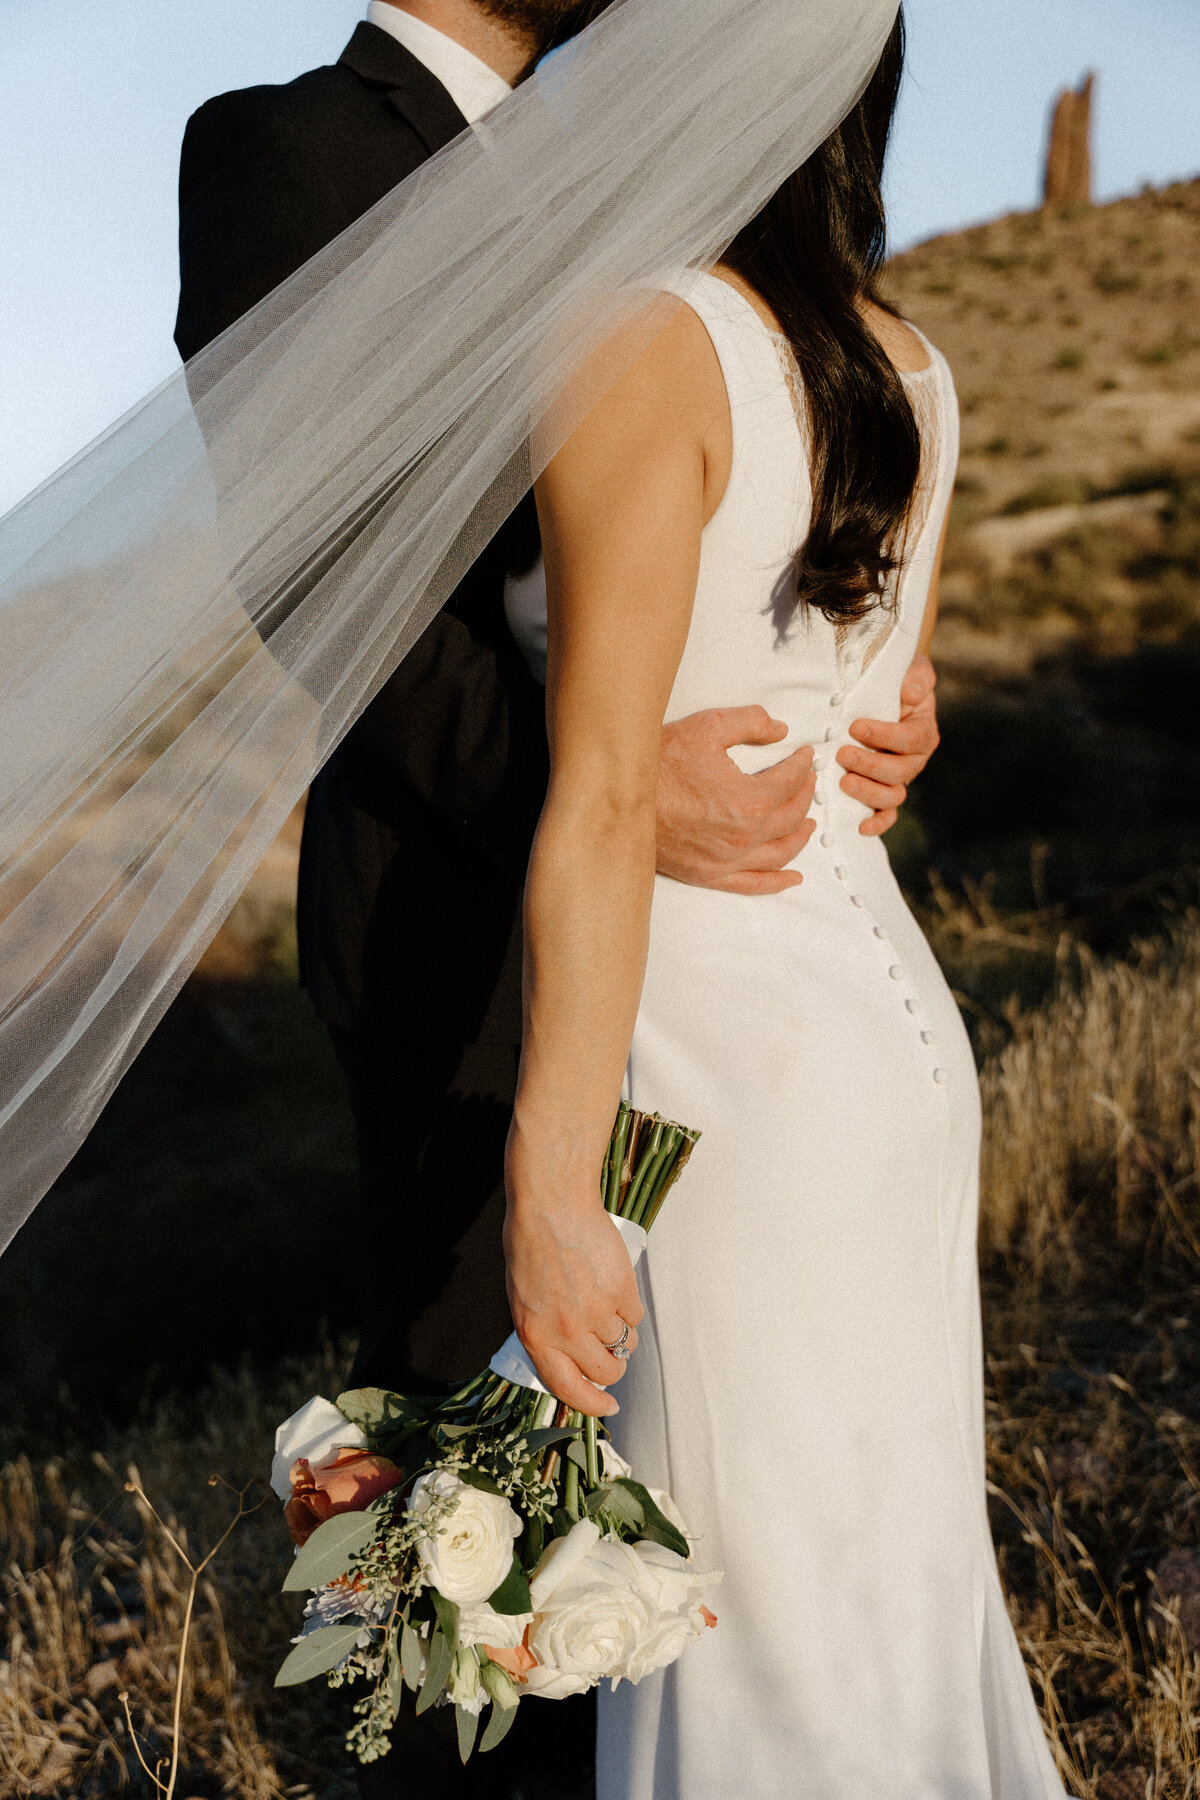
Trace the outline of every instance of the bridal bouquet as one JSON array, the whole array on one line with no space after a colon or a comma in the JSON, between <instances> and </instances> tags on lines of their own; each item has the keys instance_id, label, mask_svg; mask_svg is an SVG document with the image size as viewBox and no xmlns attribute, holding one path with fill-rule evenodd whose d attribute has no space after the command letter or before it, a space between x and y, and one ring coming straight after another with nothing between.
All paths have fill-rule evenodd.
<instances>
[{"instance_id":1,"label":"bridal bouquet","mask_svg":"<svg viewBox=\"0 0 1200 1800\"><path fill-rule=\"evenodd\" d=\"M702 1603L706 1589L722 1577L697 1568L687 1530L668 1494L639 1484L597 1420L571 1410L544 1390L515 1333L486 1370L449 1397L425 1399L368 1388L306 1403L278 1432L272 1478L298 1551L284 1589L310 1592L302 1631L276 1680L282 1687L325 1674L331 1685L364 1683L347 1746L365 1763L383 1756L406 1689L420 1714L433 1705L454 1704L462 1760L472 1754L484 1709L491 1708L478 1748L489 1751L505 1736L525 1695L554 1699L585 1691L605 1679L634 1681L673 1662L716 1618ZM618 1222L634 1260L699 1134L621 1105L602 1175L605 1206Z\"/></svg>"}]
</instances>

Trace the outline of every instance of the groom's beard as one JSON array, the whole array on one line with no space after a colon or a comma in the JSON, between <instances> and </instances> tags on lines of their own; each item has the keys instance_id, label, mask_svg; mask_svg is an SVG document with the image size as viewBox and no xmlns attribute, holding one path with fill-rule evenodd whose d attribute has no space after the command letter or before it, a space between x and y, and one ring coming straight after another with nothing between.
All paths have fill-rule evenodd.
<instances>
[{"instance_id":1,"label":"groom's beard","mask_svg":"<svg viewBox=\"0 0 1200 1800\"><path fill-rule=\"evenodd\" d=\"M507 26L529 46L532 60L536 61L551 48L566 41L581 31L606 9L610 0L475 0L481 11Z\"/></svg>"}]
</instances>

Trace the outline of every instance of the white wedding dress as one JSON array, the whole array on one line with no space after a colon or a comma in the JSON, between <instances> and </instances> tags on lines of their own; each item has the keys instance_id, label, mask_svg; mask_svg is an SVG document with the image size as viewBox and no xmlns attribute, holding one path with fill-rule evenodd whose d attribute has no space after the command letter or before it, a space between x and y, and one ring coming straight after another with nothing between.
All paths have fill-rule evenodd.
<instances>
[{"instance_id":1,"label":"white wedding dress","mask_svg":"<svg viewBox=\"0 0 1200 1800\"><path fill-rule=\"evenodd\" d=\"M712 337L728 386L734 455L727 493L705 532L694 616L667 717L756 702L790 726L786 744L735 753L743 768L760 768L806 742L818 746L817 833L799 860L804 885L775 897L745 898L657 880L646 982L629 1064L628 1098L702 1130L701 1142L654 1228L641 1275L646 1308L640 1346L621 1385L613 1438L644 1481L670 1489L698 1540L697 1560L726 1574L711 1599L720 1621L666 1673L601 1696L598 1800L1063 1800L1001 1590L987 1519L976 1229L980 1111L973 1057L950 990L892 875L882 841L858 835L865 810L842 793L834 755L856 717L897 717L899 686L914 653L957 460L957 412L950 373L940 354L905 382L921 424L925 470L894 605L839 635L822 615L792 616L787 576L810 509L807 458L786 348L731 286L709 275L682 288Z\"/></svg>"}]
</instances>

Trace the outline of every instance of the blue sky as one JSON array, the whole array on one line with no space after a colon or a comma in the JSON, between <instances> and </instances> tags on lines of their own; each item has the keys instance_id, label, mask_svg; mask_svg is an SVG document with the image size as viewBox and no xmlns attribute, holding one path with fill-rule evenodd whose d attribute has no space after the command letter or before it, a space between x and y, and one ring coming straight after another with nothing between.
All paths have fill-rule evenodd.
<instances>
[{"instance_id":1,"label":"blue sky","mask_svg":"<svg viewBox=\"0 0 1200 1800\"><path fill-rule=\"evenodd\" d=\"M178 147L188 114L210 94L258 82L287 80L307 67L336 58L366 0L193 0L174 6L142 0L1 0L3 105L0 124L0 513L178 366L171 339L176 295L175 187ZM1093 66L1100 75L1096 140L1097 188L1103 198L1200 169L1200 4L1195 0L908 0L911 52L890 180L893 239L897 245L1036 202L1048 103L1054 90Z\"/></svg>"}]
</instances>

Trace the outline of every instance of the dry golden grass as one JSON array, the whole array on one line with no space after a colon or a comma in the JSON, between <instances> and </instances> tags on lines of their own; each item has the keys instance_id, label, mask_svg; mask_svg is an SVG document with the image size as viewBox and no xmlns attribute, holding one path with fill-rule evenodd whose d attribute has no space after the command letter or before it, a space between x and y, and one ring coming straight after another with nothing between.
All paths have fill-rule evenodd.
<instances>
[{"instance_id":1,"label":"dry golden grass","mask_svg":"<svg viewBox=\"0 0 1200 1800\"><path fill-rule=\"evenodd\" d=\"M1069 1789L1080 1800L1195 1800L1200 1788L1200 1238L1196 1175L1200 1117L1200 921L1192 921L1168 943L1110 964L1063 945L1058 989L1045 1005L1009 1019L1010 1039L982 1068L987 1134L982 1242L988 1309L990 1469L994 1528L1015 1623ZM0 1796L118 1794L135 1769L117 1695L126 1688L148 1761L166 1752L188 1574L147 1509L122 1491L129 1462L186 1545L214 1543L236 1503L227 1489L206 1486L214 1472L238 1487L266 1466L272 1423L305 1394L336 1384L336 1359L281 1370L268 1380L222 1376L197 1403L168 1407L122 1434L100 1433L100 1466L12 1463L0 1484L6 1647L0 1669ZM276 1590L284 1547L277 1509L272 1503L240 1525L201 1587L183 1710L185 1761L177 1795L343 1800L354 1791L340 1751L337 1703L317 1686L277 1695L270 1683L295 1618ZM940 931L958 935L960 960L994 942L999 926L982 902L957 913L946 899Z\"/></svg>"}]
</instances>

